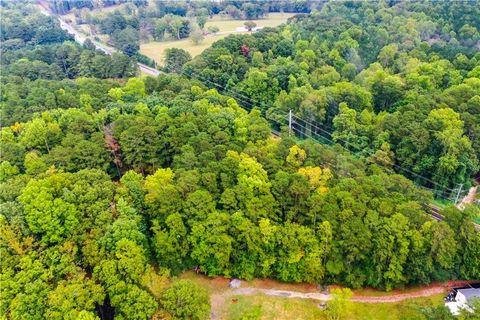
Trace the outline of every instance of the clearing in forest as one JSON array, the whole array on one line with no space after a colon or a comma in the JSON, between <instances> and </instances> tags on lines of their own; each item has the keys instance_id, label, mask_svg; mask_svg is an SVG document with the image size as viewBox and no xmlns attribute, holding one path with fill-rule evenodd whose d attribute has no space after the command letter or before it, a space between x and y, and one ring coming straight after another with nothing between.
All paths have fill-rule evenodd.
<instances>
[{"instance_id":1,"label":"clearing in forest","mask_svg":"<svg viewBox=\"0 0 480 320\"><path fill-rule=\"evenodd\" d=\"M212 309L211 313L212 319L239 319L243 318L264 319L327 319L326 314L318 305L330 299L329 295L319 291L316 285L302 283L298 284L286 283L268 279L256 279L249 281L242 281L240 289L229 289L229 279L221 277L211 278L191 272L186 272L179 278L192 280L206 289L210 293ZM445 293L452 287L466 284L457 280L445 283L435 283L428 286L415 287L387 292L373 289L365 289L353 290L353 296L346 312L347 319L399 319L403 316L408 315L412 317L419 316L421 307L442 305ZM376 307L371 307L373 302Z\"/></svg>"},{"instance_id":2,"label":"clearing in forest","mask_svg":"<svg viewBox=\"0 0 480 320\"><path fill-rule=\"evenodd\" d=\"M206 29L210 26L217 26L220 31L216 34L212 34L205 36L204 40L197 45L193 44L191 40L187 38L181 40L163 41L154 41L146 43L140 45L140 53L141 53L156 61L158 64L162 65L164 61L164 51L169 48L178 48L186 50L193 57L198 55L208 48L215 42L222 39L227 36L234 33L248 33L245 31L236 31L240 28L244 27L245 20L222 19L219 15L213 15L215 16L206 22L205 29ZM295 14L287 13L270 13L266 18L254 20L258 27L274 27L286 22L288 18L292 17Z\"/></svg>"}]
</instances>

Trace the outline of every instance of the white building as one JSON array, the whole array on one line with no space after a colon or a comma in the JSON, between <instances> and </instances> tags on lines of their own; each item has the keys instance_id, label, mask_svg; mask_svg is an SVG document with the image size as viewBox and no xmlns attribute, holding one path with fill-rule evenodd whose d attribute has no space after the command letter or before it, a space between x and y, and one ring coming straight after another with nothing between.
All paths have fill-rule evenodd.
<instances>
[{"instance_id":1,"label":"white building","mask_svg":"<svg viewBox=\"0 0 480 320\"><path fill-rule=\"evenodd\" d=\"M445 304L453 315L458 315L461 309L464 309L470 312L474 312L468 305L471 300L475 298L480 299L480 288L469 288L467 289L458 289L455 297L455 301L445 303Z\"/></svg>"}]
</instances>

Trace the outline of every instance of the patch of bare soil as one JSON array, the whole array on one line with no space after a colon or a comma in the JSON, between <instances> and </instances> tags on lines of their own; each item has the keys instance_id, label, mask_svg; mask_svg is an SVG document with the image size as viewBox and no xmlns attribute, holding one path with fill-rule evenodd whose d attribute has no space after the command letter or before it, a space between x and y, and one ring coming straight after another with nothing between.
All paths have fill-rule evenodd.
<instances>
[{"instance_id":1,"label":"patch of bare soil","mask_svg":"<svg viewBox=\"0 0 480 320\"><path fill-rule=\"evenodd\" d=\"M433 283L430 285L417 290L418 289L408 289L407 292L402 292L402 290L395 290L385 295L372 296L366 295L361 295L355 294L351 300L356 302L375 303L389 303L402 301L408 299L431 296L449 291L451 288L464 286L474 282L470 281L449 281L445 283Z\"/></svg>"}]
</instances>

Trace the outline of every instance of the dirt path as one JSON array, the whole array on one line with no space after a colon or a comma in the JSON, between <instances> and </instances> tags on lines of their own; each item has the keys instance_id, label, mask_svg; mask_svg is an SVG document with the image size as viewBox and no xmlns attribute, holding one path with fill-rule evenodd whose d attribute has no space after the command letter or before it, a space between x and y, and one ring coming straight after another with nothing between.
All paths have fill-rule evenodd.
<instances>
[{"instance_id":1,"label":"dirt path","mask_svg":"<svg viewBox=\"0 0 480 320\"><path fill-rule=\"evenodd\" d=\"M318 292L306 293L295 291L284 290L268 289L248 287L236 289L231 292L231 295L247 295L254 294L259 292L265 294L265 295L292 298L311 299L323 301L327 301L331 299L331 296L328 294L320 293Z\"/></svg>"},{"instance_id":2,"label":"dirt path","mask_svg":"<svg viewBox=\"0 0 480 320\"><path fill-rule=\"evenodd\" d=\"M249 287L246 287L227 291L216 296L226 298L237 295L250 295L258 293L262 293L269 296L275 296L289 298L312 299L322 301L327 301L333 299L330 294L315 292L306 293L297 291L283 290L269 289ZM386 303L397 302L408 299L422 297L426 297L445 292L447 287L438 285L440 286L430 287L413 292L380 296L371 296L355 295L351 300L356 302L377 303Z\"/></svg>"},{"instance_id":3,"label":"dirt path","mask_svg":"<svg viewBox=\"0 0 480 320\"><path fill-rule=\"evenodd\" d=\"M211 319L219 319L219 315L221 311L221 308L225 303L231 296L244 295L252 295L258 293L262 293L269 296L274 296L288 298L313 299L313 300L326 301L331 300L332 297L328 294L325 294L317 292L306 293L302 292L285 290L268 289L251 287L244 287L246 288L233 289L225 292L221 294L216 294L211 296Z\"/></svg>"},{"instance_id":4,"label":"dirt path","mask_svg":"<svg viewBox=\"0 0 480 320\"><path fill-rule=\"evenodd\" d=\"M321 301L328 301L332 299L332 295L318 292L305 293L297 291L283 290L269 289L250 287L236 289L229 290L220 294L215 294L211 296L211 319L220 319L222 309L228 301L230 297L241 295L252 295L258 293L262 293L269 296L274 296L288 298L311 299ZM426 297L447 291L445 287L437 286L439 287L429 288L415 292L402 294L398 294L386 296L354 296L350 301L369 303L389 303L398 302L406 299L422 297Z\"/></svg>"},{"instance_id":5,"label":"dirt path","mask_svg":"<svg viewBox=\"0 0 480 320\"><path fill-rule=\"evenodd\" d=\"M469 190L469 192L462 200L458 206L459 208L463 209L466 204L469 204L474 203L476 197L477 187L476 185L475 187L471 187Z\"/></svg>"},{"instance_id":6,"label":"dirt path","mask_svg":"<svg viewBox=\"0 0 480 320\"><path fill-rule=\"evenodd\" d=\"M331 295L325 293L315 292L305 292L290 290L281 290L269 288L246 287L242 287L237 289L229 289L221 293L211 295L211 319L219 319L223 307L228 303L228 299L233 296L242 295L252 295L258 293L262 293L269 296L274 296L288 298L311 299L321 301L328 301L332 299ZM445 283L434 283L426 287L407 292L395 291L379 296L355 294L350 300L354 302L371 303L393 303L402 301L408 299L433 296L438 294L445 293L453 287L457 287L464 286L475 281L449 281Z\"/></svg>"},{"instance_id":7,"label":"dirt path","mask_svg":"<svg viewBox=\"0 0 480 320\"><path fill-rule=\"evenodd\" d=\"M423 297L428 297L434 295L443 293L447 291L447 288L442 286L438 286L436 287L428 288L413 292L409 293L389 295L385 296L355 296L350 300L356 302L373 303L388 303L399 302L408 299Z\"/></svg>"}]
</instances>

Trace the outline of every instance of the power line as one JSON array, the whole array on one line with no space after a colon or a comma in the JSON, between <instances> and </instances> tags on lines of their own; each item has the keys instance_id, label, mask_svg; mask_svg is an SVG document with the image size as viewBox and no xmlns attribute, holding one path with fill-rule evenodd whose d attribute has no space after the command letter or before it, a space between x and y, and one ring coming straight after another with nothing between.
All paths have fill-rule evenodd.
<instances>
[{"instance_id":1,"label":"power line","mask_svg":"<svg viewBox=\"0 0 480 320\"><path fill-rule=\"evenodd\" d=\"M293 131L297 131L298 133L306 136L316 141L319 141L314 136L307 134L298 129L294 127L292 127ZM423 189L425 189L435 194L438 194L439 190L435 189L433 189L419 185L416 186L419 187ZM442 197L443 199L447 200L451 199L450 198L443 196ZM322 136L317 134L317 136L323 139L327 139L326 138ZM393 166L395 166L395 164L391 162L388 163L392 165ZM442 190L451 190L447 188L446 188L442 188ZM376 158L377 158L377 155L373 154L371 155ZM342 146L344 149L350 152L352 152L351 151L347 149ZM306 129L306 128L300 125L302 128Z\"/></svg>"},{"instance_id":2,"label":"power line","mask_svg":"<svg viewBox=\"0 0 480 320\"><path fill-rule=\"evenodd\" d=\"M434 185L438 186L442 189L446 190L453 191L453 190L442 185L432 180L403 167L398 165L394 163L391 163L392 166L405 172L407 172L415 176L431 183ZM304 122L310 124L316 128L332 137L332 133L329 132L293 114L293 116L299 120ZM233 90L225 88L219 84L199 76L199 78L203 79L208 82L213 84L217 87L225 90L231 92ZM352 145L356 149L362 152L366 150L360 150L358 146L356 146L349 142L341 139L337 139L348 145ZM240 99L239 100L250 105L253 110L254 106L251 102ZM378 156L373 153L366 153L369 155L378 158ZM337 143L333 141L324 137L322 137L334 144ZM307 130L309 128L302 127ZM192 72L192 74L199 75ZM270 120L274 120L271 117ZM271 107L270 105L266 107ZM277 110L282 112L282 110ZM247 99L247 97L243 96ZM349 151L351 150L345 149Z\"/></svg>"},{"instance_id":3,"label":"power line","mask_svg":"<svg viewBox=\"0 0 480 320\"><path fill-rule=\"evenodd\" d=\"M220 90L224 92L230 92L231 95L238 100L250 106L250 108L243 108L249 111L256 107L252 102L248 101L238 98L239 95L248 100L252 100L245 96L238 93L238 91L234 91L210 80L203 77L196 73L192 72L190 73L196 76L202 80L212 84L216 87L224 90ZM434 181L410 170L398 165L394 163L389 163L394 167L431 183L439 187L444 190L453 191L455 190L449 188ZM332 138L333 134L315 125L310 122L292 114L296 118L301 121L312 126L321 131L327 134ZM335 139L343 142L348 145L351 145L361 153L367 149L362 150L358 147L349 142L342 139ZM265 116L265 118L273 121L281 125L281 123L271 117ZM323 136L319 136L333 144L338 143ZM182 70L180 73L188 78L192 77L187 73ZM378 158L377 154L365 152L370 156ZM273 109L278 112L287 114L285 111L278 109ZM261 103L260 104L269 108L264 110L268 110L272 107L265 104ZM300 126L306 130L309 129L305 127L296 122ZM340 144L338 144L350 152L352 152ZM304 133L300 133L307 136L309 136ZM170 71L174 71L171 68ZM168 70L170 68L165 68ZM312 139L314 138L310 136Z\"/></svg>"},{"instance_id":4,"label":"power line","mask_svg":"<svg viewBox=\"0 0 480 320\"><path fill-rule=\"evenodd\" d=\"M404 171L423 179L431 183L440 187L445 190L452 191L456 191L452 189L451 189L432 180L416 173L410 170L396 164L392 162L390 162L391 165L396 168ZM359 147L352 144L341 139L337 139L339 140L353 146L356 149L363 152L364 151L368 149L360 150ZM372 157L379 158L377 157L379 156L372 152L371 153L367 152L366 153L370 156L374 156ZM326 132L330 134L330 133L320 128L318 128L322 131ZM303 129L309 129L305 127L300 125ZM331 143L336 143L328 138L327 140L333 142ZM296 116L294 116L297 118L302 119ZM349 150L345 148L346 150L351 151Z\"/></svg>"}]
</instances>

